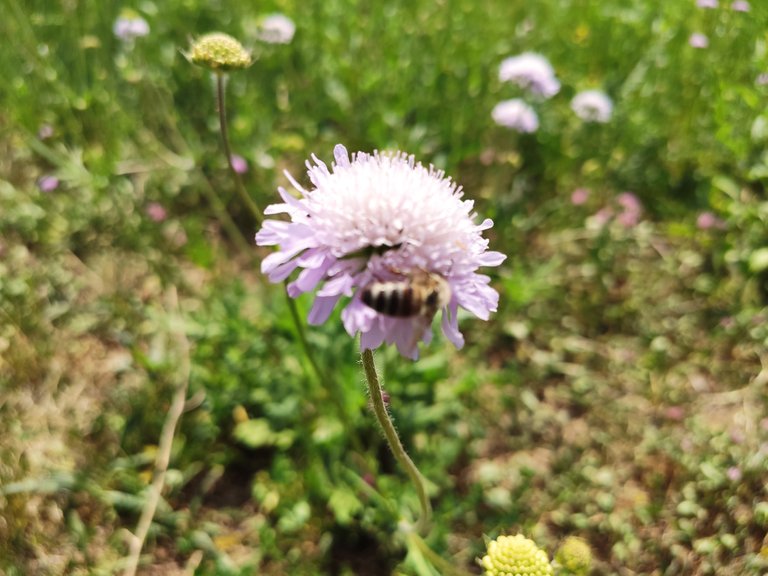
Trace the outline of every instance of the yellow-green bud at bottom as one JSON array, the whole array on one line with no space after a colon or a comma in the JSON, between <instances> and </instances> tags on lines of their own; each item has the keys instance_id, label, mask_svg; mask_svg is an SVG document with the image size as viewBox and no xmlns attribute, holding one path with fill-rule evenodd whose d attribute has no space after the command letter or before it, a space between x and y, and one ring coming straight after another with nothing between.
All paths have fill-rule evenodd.
<instances>
[{"instance_id":1,"label":"yellow-green bud at bottom","mask_svg":"<svg viewBox=\"0 0 768 576\"><path fill-rule=\"evenodd\" d=\"M486 569L485 576L553 576L553 569L545 551L542 550L531 540L519 534L514 536L501 536L488 544L486 556L482 557L481 564Z\"/></svg>"},{"instance_id":2,"label":"yellow-green bud at bottom","mask_svg":"<svg viewBox=\"0 0 768 576\"><path fill-rule=\"evenodd\" d=\"M225 71L246 68L252 63L251 54L234 38L226 34L217 32L204 35L193 43L190 52L187 56L191 62L211 69L215 71Z\"/></svg>"},{"instance_id":3,"label":"yellow-green bud at bottom","mask_svg":"<svg viewBox=\"0 0 768 576\"><path fill-rule=\"evenodd\" d=\"M566 572L570 576L585 576L589 573L592 563L592 552L590 547L587 542L580 538L573 536L569 536L560 547L555 556L556 561Z\"/></svg>"}]
</instances>

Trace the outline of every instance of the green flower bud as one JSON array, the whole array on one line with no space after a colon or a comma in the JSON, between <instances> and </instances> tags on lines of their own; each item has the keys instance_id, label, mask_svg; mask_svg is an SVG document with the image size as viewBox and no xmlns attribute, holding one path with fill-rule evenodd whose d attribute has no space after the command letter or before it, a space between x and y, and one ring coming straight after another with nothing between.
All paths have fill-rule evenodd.
<instances>
[{"instance_id":1,"label":"green flower bud","mask_svg":"<svg viewBox=\"0 0 768 576\"><path fill-rule=\"evenodd\" d=\"M481 565L486 569L485 576L505 576L509 575L522 576L553 576L553 569L545 551L539 548L534 541L526 538L519 534L514 536L501 536L488 544L487 553L481 560Z\"/></svg>"},{"instance_id":2,"label":"green flower bud","mask_svg":"<svg viewBox=\"0 0 768 576\"><path fill-rule=\"evenodd\" d=\"M192 45L191 50L187 57L191 62L208 68L216 72L222 72L246 68L252 64L252 56L236 39L226 34L217 32L204 35L195 41Z\"/></svg>"},{"instance_id":3,"label":"green flower bud","mask_svg":"<svg viewBox=\"0 0 768 576\"><path fill-rule=\"evenodd\" d=\"M586 541L578 537L570 536L561 545L555 556L557 562L569 576L585 576L590 573L592 562L592 552L590 547Z\"/></svg>"}]
</instances>

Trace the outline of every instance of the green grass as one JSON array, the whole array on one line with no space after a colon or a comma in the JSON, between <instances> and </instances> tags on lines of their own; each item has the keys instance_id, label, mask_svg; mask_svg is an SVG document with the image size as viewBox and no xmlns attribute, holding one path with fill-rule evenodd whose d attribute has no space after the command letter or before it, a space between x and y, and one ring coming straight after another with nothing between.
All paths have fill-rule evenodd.
<instances>
[{"instance_id":1,"label":"green grass","mask_svg":"<svg viewBox=\"0 0 768 576\"><path fill-rule=\"evenodd\" d=\"M111 32L120 7L92 1L58 3L4 0L0 31L9 40L0 55L0 392L0 573L14 575L110 574L120 570L151 481L156 445L183 363L191 362L188 402L174 441L165 490L144 549L144 574L437 575L398 527L419 508L415 493L383 442L367 405L356 343L343 330L338 313L322 326L306 329L320 373L304 355L281 285L270 285L257 268L267 251L250 246L257 226L234 192L221 151L212 78L183 58L190 38L216 29L232 34L254 50L255 65L227 78L232 148L250 161L245 186L261 208L275 201L286 169L304 183L303 162L313 152L327 162L339 141L352 150L403 149L447 171L495 224L490 246L510 256L492 278L501 295L499 311L488 323L463 317L467 346L459 352L439 337L414 364L386 348L376 354L399 434L430 485L436 520L426 543L455 566L477 575L486 537L524 532L552 555L566 535L582 536L594 550L594 574L763 574L768 568L766 325L768 294L768 158L765 154L768 88L755 80L768 69L768 9L755 0L750 13L697 9L692 2L490 1L208 3L182 0L133 5L151 25L151 35L124 45ZM542 124L537 134L522 136L492 124L490 111L498 101L521 94L496 78L500 60L528 50L549 57L563 86L560 95L533 103ZM572 95L587 87L604 89L617 104L607 125L584 125L568 108ZM592 216L625 190L638 195L645 210L638 226L598 225ZM256 39L259 18L277 10L294 19L298 30L290 45L265 45ZM701 211L712 211L724 226L702 231L695 222ZM707 33L711 47L699 51L687 45L692 32ZM579 186L591 190L586 205L572 206L569 194ZM42 193L36 181L46 174L60 179L57 190ZM156 223L146 212L153 202L164 206L168 218ZM296 302L303 319L312 303L306 296ZM50 139L37 137L43 124L54 129ZM187 358L178 342L181 333L191 346Z\"/></svg>"}]
</instances>

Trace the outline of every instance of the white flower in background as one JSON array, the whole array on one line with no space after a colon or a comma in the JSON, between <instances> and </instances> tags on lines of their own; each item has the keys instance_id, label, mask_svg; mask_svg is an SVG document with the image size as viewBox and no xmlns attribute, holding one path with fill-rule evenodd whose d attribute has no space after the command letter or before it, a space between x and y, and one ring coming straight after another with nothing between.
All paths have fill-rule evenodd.
<instances>
[{"instance_id":1,"label":"white flower in background","mask_svg":"<svg viewBox=\"0 0 768 576\"><path fill-rule=\"evenodd\" d=\"M560 82L556 79L554 70L549 62L544 56L534 53L523 53L523 54L505 59L500 65L499 78L502 82L510 82L536 95L550 98L560 91Z\"/></svg>"},{"instance_id":2,"label":"white flower in background","mask_svg":"<svg viewBox=\"0 0 768 576\"><path fill-rule=\"evenodd\" d=\"M535 133L539 126L539 122L537 114L530 106L520 99L512 99L498 103L493 109L491 114L493 119L497 124L517 131L523 133Z\"/></svg>"},{"instance_id":3,"label":"white flower in background","mask_svg":"<svg viewBox=\"0 0 768 576\"><path fill-rule=\"evenodd\" d=\"M287 173L291 183L301 196L296 198L283 188L278 189L284 202L267 207L265 215L286 213L291 221L267 219L256 236L257 245L278 246L279 250L263 259L261 270L274 282L285 281L297 268L302 271L288 286L289 296L296 297L301 293L317 291L308 319L310 324L321 324L327 320L342 297L349 298L340 316L349 335L361 334L361 349L373 349L385 342L395 344L402 355L412 358L418 357L418 342L431 340L431 320L395 312L363 300L367 295L388 297L383 290L371 295L370 286L393 286L404 279L426 274L440 277L445 298L435 298L432 313L442 310L442 331L455 346L462 347L464 340L458 328L457 308L461 307L484 320L497 309L498 293L489 286L490 277L476 273L480 266L497 266L506 258L502 253L488 251L488 241L482 234L494 224L488 219L476 224L472 201L463 199L463 190L441 171L416 163L414 157L401 152L356 153L350 157L344 145L334 147L335 162L330 168L316 157L307 166L312 189L307 191Z\"/></svg>"},{"instance_id":4,"label":"white flower in background","mask_svg":"<svg viewBox=\"0 0 768 576\"><path fill-rule=\"evenodd\" d=\"M122 11L120 15L116 20L113 26L113 32L117 38L125 42L131 42L136 38L146 36L150 33L150 27L146 20L133 10L126 9Z\"/></svg>"},{"instance_id":5,"label":"white flower in background","mask_svg":"<svg viewBox=\"0 0 768 576\"><path fill-rule=\"evenodd\" d=\"M611 119L613 110L613 102L604 92L597 90L589 90L578 93L572 100L571 107L575 114L581 119L588 122L606 123Z\"/></svg>"},{"instance_id":6,"label":"white flower in background","mask_svg":"<svg viewBox=\"0 0 768 576\"><path fill-rule=\"evenodd\" d=\"M293 21L283 14L272 14L264 18L261 23L259 33L259 38L265 42L275 44L287 44L291 42L294 36L296 27Z\"/></svg>"}]
</instances>

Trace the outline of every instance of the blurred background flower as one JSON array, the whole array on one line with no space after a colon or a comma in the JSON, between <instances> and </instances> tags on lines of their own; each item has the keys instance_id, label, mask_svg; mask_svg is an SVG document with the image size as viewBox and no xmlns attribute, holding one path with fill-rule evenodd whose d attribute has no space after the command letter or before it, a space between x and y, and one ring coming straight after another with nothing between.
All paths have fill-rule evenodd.
<instances>
[{"instance_id":1,"label":"blurred background flower","mask_svg":"<svg viewBox=\"0 0 768 576\"><path fill-rule=\"evenodd\" d=\"M503 82L510 82L526 90L535 95L550 98L560 91L560 83L555 76L554 70L549 62L544 56L534 53L523 53L523 54L502 60L499 70L499 79Z\"/></svg>"},{"instance_id":2,"label":"blurred background flower","mask_svg":"<svg viewBox=\"0 0 768 576\"><path fill-rule=\"evenodd\" d=\"M264 42L276 44L286 44L291 42L294 36L296 28L294 22L289 18L282 14L273 14L265 17L260 24L259 37Z\"/></svg>"},{"instance_id":3,"label":"blurred background flower","mask_svg":"<svg viewBox=\"0 0 768 576\"><path fill-rule=\"evenodd\" d=\"M491 115L493 119L497 124L517 131L523 133L531 133L536 132L539 126L539 121L536 113L533 108L520 99L512 99L498 103L493 109Z\"/></svg>"},{"instance_id":4,"label":"blurred background flower","mask_svg":"<svg viewBox=\"0 0 768 576\"><path fill-rule=\"evenodd\" d=\"M597 90L589 90L578 93L572 100L571 107L575 114L581 119L588 122L606 123L611 119L613 110L613 102L604 92Z\"/></svg>"}]
</instances>

